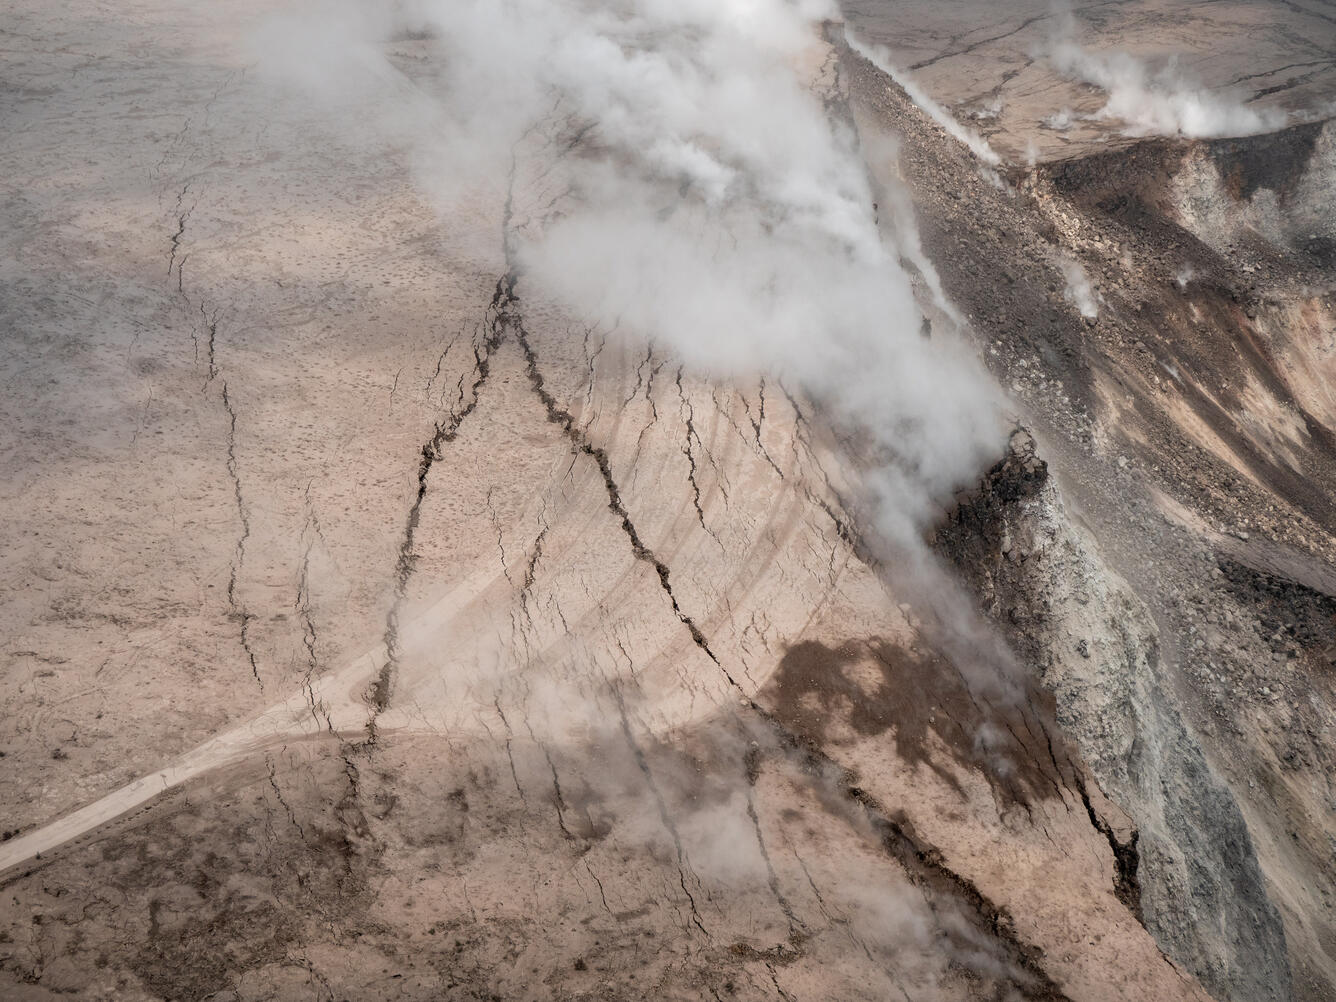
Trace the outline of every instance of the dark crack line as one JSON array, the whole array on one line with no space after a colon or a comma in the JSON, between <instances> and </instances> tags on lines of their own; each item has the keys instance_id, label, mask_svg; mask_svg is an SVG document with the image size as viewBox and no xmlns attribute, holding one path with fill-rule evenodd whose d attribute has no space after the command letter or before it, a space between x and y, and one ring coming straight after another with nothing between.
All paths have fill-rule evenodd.
<instances>
[{"instance_id":1,"label":"dark crack line","mask_svg":"<svg viewBox=\"0 0 1336 1002\"><path fill-rule=\"evenodd\" d=\"M523 789L518 777L512 750L513 731L506 715L501 706L499 696L494 698L494 706L498 715L506 729L507 735L505 742L505 746L513 782L522 804L527 805L527 800Z\"/></svg>"},{"instance_id":2,"label":"dark crack line","mask_svg":"<svg viewBox=\"0 0 1336 1002\"><path fill-rule=\"evenodd\" d=\"M746 790L747 799L746 810L753 827L758 848L766 868L769 887L788 923L790 940L806 939L808 933L807 927L796 915L791 904L782 890L767 847L759 817L755 805L755 785L760 769L760 749L753 745L745 755L747 785Z\"/></svg>"},{"instance_id":3,"label":"dark crack line","mask_svg":"<svg viewBox=\"0 0 1336 1002\"><path fill-rule=\"evenodd\" d=\"M701 492L697 479L697 467L693 446L693 439L698 440L694 426L694 408L687 397L683 384L683 368L678 366L675 382L680 403L685 412L686 435L681 451L688 461L688 481L692 489L692 500L701 528L724 550L723 545L716 535L706 524L701 500Z\"/></svg>"},{"instance_id":4,"label":"dark crack line","mask_svg":"<svg viewBox=\"0 0 1336 1002\"><path fill-rule=\"evenodd\" d=\"M147 426L149 419L151 408L154 401L154 390L153 385L150 381L148 388L147 398L141 416L137 421L133 431L130 445L132 449L135 445L140 434Z\"/></svg>"},{"instance_id":5,"label":"dark crack line","mask_svg":"<svg viewBox=\"0 0 1336 1002\"><path fill-rule=\"evenodd\" d=\"M550 528L549 524L544 515L540 512L540 531L536 537L527 563L523 580L523 591L527 592L532 589L536 575L537 566L543 555L543 545Z\"/></svg>"},{"instance_id":6,"label":"dark crack line","mask_svg":"<svg viewBox=\"0 0 1336 1002\"><path fill-rule=\"evenodd\" d=\"M643 426L638 436L632 463L633 469L633 481L635 477L635 464L640 456L645 436L653 426L658 423L659 415L656 402L653 395L654 381L658 374L667 362L665 358L651 367L648 377L644 385L644 395L646 402L650 405L651 415L649 421Z\"/></svg>"},{"instance_id":7,"label":"dark crack line","mask_svg":"<svg viewBox=\"0 0 1336 1002\"><path fill-rule=\"evenodd\" d=\"M1304 7L1293 0L1279 0L1283 5L1293 11L1311 17L1317 18L1331 23L1336 24L1336 17Z\"/></svg>"},{"instance_id":8,"label":"dark crack line","mask_svg":"<svg viewBox=\"0 0 1336 1002\"><path fill-rule=\"evenodd\" d=\"M376 717L389 705L394 675L397 671L401 654L399 620L417 558L416 536L433 466L443 456L443 449L457 438L461 425L477 407L482 389L488 378L491 360L502 340L505 327L503 306L511 299L509 274L498 281L488 312L487 334L480 347L474 343L475 376L467 403L451 412L446 420L435 424L433 435L421 447L417 476L417 487L407 518L394 573L394 596L386 618L385 639L387 657L366 695L373 711L366 728L374 742Z\"/></svg>"},{"instance_id":9,"label":"dark crack line","mask_svg":"<svg viewBox=\"0 0 1336 1002\"><path fill-rule=\"evenodd\" d=\"M836 783L847 798L859 807L886 854L900 864L911 883L923 890L929 907L936 911L931 895L937 894L962 902L977 918L982 930L1002 947L1030 983L1023 985L1027 998L1071 1002L1044 970L1040 962L1042 951L1027 945L1018 938L1011 917L982 893L973 882L950 868L938 848L920 842L903 823L894 820L868 792L854 784L852 774L818 748L792 734L763 707L751 701L750 706L772 731L783 747L801 758L809 773Z\"/></svg>"},{"instance_id":10,"label":"dark crack line","mask_svg":"<svg viewBox=\"0 0 1336 1002\"><path fill-rule=\"evenodd\" d=\"M521 609L531 629L535 627L531 605L538 564L542 558L544 544L550 527L546 517L546 500L539 516L540 531L536 536L528 557L519 594Z\"/></svg>"},{"instance_id":11,"label":"dark crack line","mask_svg":"<svg viewBox=\"0 0 1336 1002\"><path fill-rule=\"evenodd\" d=\"M994 86L983 92L968 98L958 103L965 106L979 102L986 98L1000 98L1002 90L1013 80L1036 63L1034 57L1026 57L1023 63L1019 66L1010 68L1003 73Z\"/></svg>"},{"instance_id":12,"label":"dark crack line","mask_svg":"<svg viewBox=\"0 0 1336 1002\"><path fill-rule=\"evenodd\" d=\"M217 309L209 313L203 300L201 300L199 307L207 339L206 343L208 372L204 386L205 390L219 373L219 369L217 365L216 344L218 313ZM198 360L198 346L196 342L196 357Z\"/></svg>"},{"instance_id":13,"label":"dark crack line","mask_svg":"<svg viewBox=\"0 0 1336 1002\"><path fill-rule=\"evenodd\" d=\"M771 981L779 996L786 1002L796 1002L793 996L781 987L777 979L777 974L772 964L767 961L765 965L770 976Z\"/></svg>"},{"instance_id":14,"label":"dark crack line","mask_svg":"<svg viewBox=\"0 0 1336 1002\"><path fill-rule=\"evenodd\" d=\"M627 667L632 679L639 685L641 685L641 680L636 670L633 660L622 639L620 636L614 636L614 640L619 651L625 660Z\"/></svg>"},{"instance_id":15,"label":"dark crack line","mask_svg":"<svg viewBox=\"0 0 1336 1002\"><path fill-rule=\"evenodd\" d=\"M635 557L653 566L675 615L688 630L694 643L722 670L732 685L738 685L721 663L693 618L682 609L672 588L669 568L644 542L628 512L613 474L609 457L605 449L592 444L584 431L578 427L572 414L560 405L545 387L545 381L538 364L538 359L518 311L518 302L513 293L514 279L506 281L508 299L503 312L508 329L514 336L525 358L527 375L534 391L546 409L548 421L561 428L575 449L593 459L601 472L609 501L609 508L618 518Z\"/></svg>"},{"instance_id":16,"label":"dark crack line","mask_svg":"<svg viewBox=\"0 0 1336 1002\"><path fill-rule=\"evenodd\" d=\"M1303 86L1322 74L1322 70L1313 70L1307 73L1295 76L1290 78L1283 83L1274 85L1257 90L1244 103L1251 103L1267 97Z\"/></svg>"},{"instance_id":17,"label":"dark crack line","mask_svg":"<svg viewBox=\"0 0 1336 1002\"><path fill-rule=\"evenodd\" d=\"M621 690L614 686L613 691L618 706L621 728L625 739L653 797L662 823L674 843L680 886L689 904L693 923L708 939L710 935L701 920L695 898L687 885L686 874L690 866L682 844L679 831L672 819L666 803L655 779L646 755L632 733Z\"/></svg>"},{"instance_id":18,"label":"dark crack line","mask_svg":"<svg viewBox=\"0 0 1336 1002\"><path fill-rule=\"evenodd\" d=\"M169 279L176 261L177 255L189 219L196 205L184 208L184 199L190 188L190 182L186 182L176 200L175 213L177 221L177 229L170 239L169 259L166 273ZM178 291L181 291L181 280L178 273Z\"/></svg>"},{"instance_id":19,"label":"dark crack line","mask_svg":"<svg viewBox=\"0 0 1336 1002\"><path fill-rule=\"evenodd\" d=\"M268 772L268 781L279 803L283 808L291 825L297 830L303 842L306 840L303 827L298 821L292 808L285 799L277 782L275 765L271 754L265 753L265 760Z\"/></svg>"},{"instance_id":20,"label":"dark crack line","mask_svg":"<svg viewBox=\"0 0 1336 1002\"><path fill-rule=\"evenodd\" d=\"M192 119L187 116L180 130L174 134L166 146L165 151L160 159L147 173L150 180L155 183L162 175L168 161L184 141L191 127Z\"/></svg>"},{"instance_id":21,"label":"dark crack line","mask_svg":"<svg viewBox=\"0 0 1336 1002\"><path fill-rule=\"evenodd\" d=\"M760 454L760 450L755 448L755 444L753 438L745 433L733 414L731 406L726 407L720 399L718 389L715 385L711 384L710 388L712 401L718 414L724 418L747 448ZM750 415L745 396L740 394L744 410Z\"/></svg>"},{"instance_id":22,"label":"dark crack line","mask_svg":"<svg viewBox=\"0 0 1336 1002\"><path fill-rule=\"evenodd\" d=\"M588 861L588 856L584 856L582 860L587 871L598 887L602 904L610 916L613 914L608 903L603 885L600 879L593 870Z\"/></svg>"},{"instance_id":23,"label":"dark crack line","mask_svg":"<svg viewBox=\"0 0 1336 1002\"><path fill-rule=\"evenodd\" d=\"M881 969L906 1002L915 1002L902 984L895 970L888 964L875 958L866 942L855 933L847 915L838 916L828 908L826 902L809 869L793 842L785 835L785 842L802 871L815 898L820 911L829 924L841 928L851 943L859 948L870 963Z\"/></svg>"},{"instance_id":24,"label":"dark crack line","mask_svg":"<svg viewBox=\"0 0 1336 1002\"><path fill-rule=\"evenodd\" d=\"M601 335L600 342L591 354L590 349L590 344L594 328L586 328L584 338L583 349L587 364L588 374L585 396L585 406L593 415L593 397L596 384L596 368L598 360L605 348L608 340L608 334ZM592 425L595 418L591 417L588 424Z\"/></svg>"},{"instance_id":25,"label":"dark crack line","mask_svg":"<svg viewBox=\"0 0 1336 1002\"><path fill-rule=\"evenodd\" d=\"M661 359L658 363L652 366L644 386L644 392L646 401L650 403L655 420L658 420L657 408L654 402L653 396L655 379L666 364L667 359Z\"/></svg>"},{"instance_id":26,"label":"dark crack line","mask_svg":"<svg viewBox=\"0 0 1336 1002\"><path fill-rule=\"evenodd\" d=\"M1066 778L1058 761L1053 747L1052 736L1042 719L1035 715L1035 721L1044 737L1044 746L1048 753L1048 759L1054 769L1054 777L1048 777L1044 763L1028 744L1023 745L1033 761L1040 774L1045 776L1055 788L1059 801L1070 815L1072 809L1068 801L1066 785ZM1039 738L1029 720L1034 713L1032 702L1028 698L1026 704L1021 707L1020 717L1026 731L1031 737L1035 744L1039 745Z\"/></svg>"},{"instance_id":27,"label":"dark crack line","mask_svg":"<svg viewBox=\"0 0 1336 1002\"><path fill-rule=\"evenodd\" d=\"M529 730L531 738L542 752L550 771L554 798L553 802L560 830L563 836L569 840L575 840L576 836L570 831L565 821L565 815L567 806L561 786L558 771L549 749L544 743L538 740L530 725Z\"/></svg>"},{"instance_id":28,"label":"dark crack line","mask_svg":"<svg viewBox=\"0 0 1336 1002\"><path fill-rule=\"evenodd\" d=\"M439 356L433 374L427 379L423 397L429 401L431 397L432 386L439 377L451 351L459 338L461 332L457 332L450 340ZM441 392L437 406L444 407L444 392ZM395 385L397 386L398 374L396 374Z\"/></svg>"},{"instance_id":29,"label":"dark crack line","mask_svg":"<svg viewBox=\"0 0 1336 1002\"><path fill-rule=\"evenodd\" d=\"M970 43L958 49L950 49L930 58L910 65L909 70L916 71L925 68L941 61L970 53L986 45L1016 35L1033 24L1048 18L1050 14L1043 14L1029 17L1011 30Z\"/></svg>"},{"instance_id":30,"label":"dark crack line","mask_svg":"<svg viewBox=\"0 0 1336 1002\"><path fill-rule=\"evenodd\" d=\"M350 835L362 836L366 833L366 822L361 810L360 771L353 759L358 749L350 742L340 741L340 757L343 763L343 770L347 785L347 791L335 806L335 815L344 831L345 845L351 845ZM350 866L350 854L344 854L345 866Z\"/></svg>"},{"instance_id":31,"label":"dark crack line","mask_svg":"<svg viewBox=\"0 0 1336 1002\"><path fill-rule=\"evenodd\" d=\"M758 417L752 418L750 405L745 395L742 396L743 406L753 430L755 446L760 454L783 481L786 477L766 448L762 440L762 428L764 424L766 403L765 396L765 381L763 377L759 382L758 400Z\"/></svg>"},{"instance_id":32,"label":"dark crack line","mask_svg":"<svg viewBox=\"0 0 1336 1002\"><path fill-rule=\"evenodd\" d=\"M265 687L258 668L258 661L250 636L250 627L253 616L238 598L238 586L246 555L246 545L251 533L250 516L244 497L236 449L238 416L228 384L225 380L221 387L221 401L227 418L226 469L232 484L237 514L241 528L230 567L227 594L230 615L240 622L240 642L255 680L263 693ZM201 392L205 392L220 372L217 359L217 329L220 310L216 308L210 312L202 299L198 307L206 336L208 372ZM199 333L192 329L195 361L199 362ZM181 215L180 232L184 232L185 222L192 208ZM178 210L189 187L187 183L178 197ZM174 252L179 234L172 244ZM178 287L181 281L178 265Z\"/></svg>"},{"instance_id":33,"label":"dark crack line","mask_svg":"<svg viewBox=\"0 0 1336 1002\"><path fill-rule=\"evenodd\" d=\"M1331 66L1336 60L1328 59L1320 59L1304 62L1296 62L1259 72L1244 74L1227 81L1226 86L1232 87L1244 82L1265 77L1275 76L1287 70Z\"/></svg>"},{"instance_id":34,"label":"dark crack line","mask_svg":"<svg viewBox=\"0 0 1336 1002\"><path fill-rule=\"evenodd\" d=\"M318 971L310 959L304 954L300 954L299 958L316 986L316 1002L334 1002L336 996L329 982L322 973Z\"/></svg>"},{"instance_id":35,"label":"dark crack line","mask_svg":"<svg viewBox=\"0 0 1336 1002\"><path fill-rule=\"evenodd\" d=\"M302 683L313 718L318 728L322 726L331 734L336 732L323 697L317 701L313 681L319 672L319 661L317 653L318 636L311 607L310 580L310 561L314 545L321 537L318 520L310 498L310 482L303 497L308 514L301 536L304 548L294 605L302 627L302 639L307 661Z\"/></svg>"},{"instance_id":36,"label":"dark crack line","mask_svg":"<svg viewBox=\"0 0 1336 1002\"><path fill-rule=\"evenodd\" d=\"M237 414L228 391L228 385L225 381L222 385L221 399L229 419L227 443L227 470L234 489L234 496L238 515L241 525L241 532L235 548L227 589L228 600L233 616L240 619L240 640L257 683L263 692L264 686L259 673L257 659L249 638L249 627L252 616L237 598L238 578L245 559L246 544L251 532L249 513L244 501L236 454L236 438Z\"/></svg>"},{"instance_id":37,"label":"dark crack line","mask_svg":"<svg viewBox=\"0 0 1336 1002\"><path fill-rule=\"evenodd\" d=\"M804 495L808 501L819 507L831 521L839 539L848 544L857 558L872 570L879 570L882 565L848 514L850 507L843 495L833 484L828 472L818 458L806 428L808 420L796 398L780 379L780 388L793 411L795 432L792 442L795 465L799 457L798 449L800 444L804 447L813 464L821 475L826 488L835 501L839 511L826 500L817 496L810 486L803 484ZM843 517L840 510L846 513Z\"/></svg>"},{"instance_id":38,"label":"dark crack line","mask_svg":"<svg viewBox=\"0 0 1336 1002\"><path fill-rule=\"evenodd\" d=\"M1114 864L1113 882L1116 896L1144 927L1145 923L1141 905L1141 890L1138 873L1139 865L1139 830L1134 827L1127 843L1119 841L1114 834L1111 826L1095 811L1084 780L1078 773L1076 777L1077 788L1092 825L1107 841L1112 852Z\"/></svg>"},{"instance_id":39,"label":"dark crack line","mask_svg":"<svg viewBox=\"0 0 1336 1002\"><path fill-rule=\"evenodd\" d=\"M493 502L494 487L489 487L486 495L485 502L491 524L495 535L504 577L513 589L515 584L511 575L504 545L503 530Z\"/></svg>"},{"instance_id":40,"label":"dark crack line","mask_svg":"<svg viewBox=\"0 0 1336 1002\"><path fill-rule=\"evenodd\" d=\"M647 348L646 358L637 365L636 373L637 379L636 384L623 402L623 407L629 406L641 390L645 382L644 369L649 365L652 360L653 354L653 347L651 343Z\"/></svg>"}]
</instances>

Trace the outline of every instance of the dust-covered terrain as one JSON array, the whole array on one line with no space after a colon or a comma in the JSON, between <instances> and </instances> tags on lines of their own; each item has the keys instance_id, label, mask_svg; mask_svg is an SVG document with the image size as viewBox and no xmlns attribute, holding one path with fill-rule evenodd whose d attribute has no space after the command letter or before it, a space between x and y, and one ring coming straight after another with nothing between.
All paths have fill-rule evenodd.
<instances>
[{"instance_id":1,"label":"dust-covered terrain","mask_svg":"<svg viewBox=\"0 0 1336 1002\"><path fill-rule=\"evenodd\" d=\"M1336 198L1336 13L1322 2L905 9L886 4L516 4L100 5L20 3L0 20L4 255L0 258L2 573L0 577L0 997L8 999L1118 999L1321 1000L1336 997Z\"/></svg>"}]
</instances>

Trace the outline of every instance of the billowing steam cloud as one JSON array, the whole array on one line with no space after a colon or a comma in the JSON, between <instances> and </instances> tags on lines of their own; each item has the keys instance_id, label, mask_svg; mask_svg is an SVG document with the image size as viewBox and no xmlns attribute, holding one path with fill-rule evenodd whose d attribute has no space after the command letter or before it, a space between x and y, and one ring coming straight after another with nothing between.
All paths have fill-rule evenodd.
<instances>
[{"instance_id":1,"label":"billowing steam cloud","mask_svg":"<svg viewBox=\"0 0 1336 1002\"><path fill-rule=\"evenodd\" d=\"M858 139L812 92L819 60L818 19L835 13L826 4L771 1L746 5L646 2L616 17L541 3L517 4L519 22L504 29L534 32L532 76L545 81L539 115L554 101L576 129L590 126L582 156L568 167L574 196L562 215L519 242L518 255L532 284L586 319L635 331L671 345L691 363L715 372L769 371L793 380L878 436L897 459L887 467L883 530L905 537L931 500L972 473L997 440L985 377L947 338L925 340L908 278L897 262L917 249L902 213L899 234L879 225Z\"/></svg>"},{"instance_id":2,"label":"billowing steam cloud","mask_svg":"<svg viewBox=\"0 0 1336 1002\"><path fill-rule=\"evenodd\" d=\"M1248 135L1274 130L1286 124L1286 114L1274 109L1251 109L1244 104L1239 94L1209 90L1172 58L1158 67L1122 52L1094 52L1067 38L1053 44L1049 56L1055 67L1064 74L1100 88L1107 93L1106 103L1095 117L1120 121L1128 135L1181 135L1192 139Z\"/></svg>"},{"instance_id":3,"label":"billowing steam cloud","mask_svg":"<svg viewBox=\"0 0 1336 1002\"><path fill-rule=\"evenodd\" d=\"M526 156L558 160L543 190L559 189L543 213L527 206L528 193L518 189L508 251L521 276L520 295L546 298L586 323L646 337L671 348L700 370L722 374L769 372L803 386L842 418L874 433L889 459L883 477L882 530L907 541L943 494L971 477L1002 443L993 390L981 366L943 330L925 339L909 278L898 262L918 252L911 216L878 219L871 185L853 128L822 104L823 21L839 14L828 0L759 0L745 4L690 0L591 3L580 0L411 0L398 12L399 24L433 33L445 73L431 92L394 84L390 64L367 70L367 28L390 34L396 26L359 8L344 8L350 46L341 65L323 45L320 60L341 88L354 71L401 98L396 115L422 118L417 144L426 184L447 203L466 200L477 186L525 167ZM987 163L997 159L984 145L978 152Z\"/></svg>"},{"instance_id":4,"label":"billowing steam cloud","mask_svg":"<svg viewBox=\"0 0 1336 1002\"><path fill-rule=\"evenodd\" d=\"M1060 263L1065 283L1064 298L1076 306L1082 317L1092 320L1098 316L1098 303L1095 291L1086 273L1079 263L1069 258L1063 258Z\"/></svg>"},{"instance_id":5,"label":"billowing steam cloud","mask_svg":"<svg viewBox=\"0 0 1336 1002\"><path fill-rule=\"evenodd\" d=\"M883 46L868 44L851 33L847 38L852 48L897 83L909 97L950 135L966 146L986 165L995 166L1001 164L1001 158L982 136L963 125L943 107L933 99L906 73L897 69L893 64L889 51ZM997 115L996 105L993 115Z\"/></svg>"}]
</instances>

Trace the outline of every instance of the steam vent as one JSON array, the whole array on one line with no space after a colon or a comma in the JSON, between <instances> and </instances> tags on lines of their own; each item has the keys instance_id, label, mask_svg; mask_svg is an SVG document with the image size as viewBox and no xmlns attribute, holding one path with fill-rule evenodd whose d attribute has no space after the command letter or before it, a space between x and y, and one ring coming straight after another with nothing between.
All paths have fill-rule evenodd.
<instances>
[{"instance_id":1,"label":"steam vent","mask_svg":"<svg viewBox=\"0 0 1336 1002\"><path fill-rule=\"evenodd\" d=\"M0 994L1 1002L860 1002L1336 1002L1336 7L1328 0L955 0L11 0L0 8Z\"/></svg>"}]
</instances>

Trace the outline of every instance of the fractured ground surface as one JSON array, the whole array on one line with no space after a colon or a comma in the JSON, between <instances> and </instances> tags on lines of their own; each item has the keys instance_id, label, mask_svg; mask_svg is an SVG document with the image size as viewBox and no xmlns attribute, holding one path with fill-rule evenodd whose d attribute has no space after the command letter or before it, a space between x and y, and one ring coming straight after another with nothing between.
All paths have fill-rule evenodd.
<instances>
[{"instance_id":1,"label":"fractured ground surface","mask_svg":"<svg viewBox=\"0 0 1336 1002\"><path fill-rule=\"evenodd\" d=\"M939 530L939 547L1013 639L1023 671L946 655L932 621L858 528L857 452L796 385L708 380L659 347L586 325L529 290L508 259L506 234L542 223L560 191L561 122L542 123L471 210L440 218L403 157L347 138L322 112L273 102L243 55L257 7L220 14L142 2L111 15L92 5L32 6L8 17L3 281L2 632L0 994L13 999L564 998L1322 998L1331 981L1329 742L1331 618L1331 500L1304 486L1331 474L1330 300L1319 246L1299 295L1290 258L1256 258L1255 299L1239 302L1220 226L1180 244L1116 207L1081 203L1094 183L1054 168L996 183L833 33L842 114L907 137L900 171L920 205L925 243L1041 446L1024 437ZM1228 331L1257 324L1292 333L1257 351L1258 385L1215 397L1165 389L1229 369L1193 321L1206 312ZM1083 321L1053 282L1061 254L1080 255L1107 299L1099 326ZM1252 626L1297 610L1304 621L1275 649ZM429 60L429 39L385 42L406 68ZM1206 594L1236 622L1212 619L1201 647L1192 611ZM1221 715L1224 702L1267 682L1256 712ZM1117 272L1123 248L1142 238L1158 253ZM1207 282L1187 293L1171 280L1189 257Z\"/></svg>"},{"instance_id":2,"label":"fractured ground surface","mask_svg":"<svg viewBox=\"0 0 1336 1002\"><path fill-rule=\"evenodd\" d=\"M1099 88L1060 70L1053 57L1055 41L1069 40L1102 54L1114 53L1140 60L1153 71L1174 60L1171 78L1193 91L1229 94L1245 108L1310 113L1336 104L1336 12L1323 0L1243 0L1236 2L1143 0L1057 4L1042 0L1014 0L1003 5L976 0L946 4L890 4L877 0L849 0L843 6L851 24L866 40L888 46L898 67L1011 159L1070 157L1122 140L1104 124L1081 121L1081 116L1097 114L1108 97Z\"/></svg>"}]
</instances>

